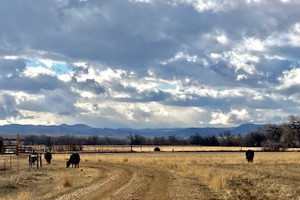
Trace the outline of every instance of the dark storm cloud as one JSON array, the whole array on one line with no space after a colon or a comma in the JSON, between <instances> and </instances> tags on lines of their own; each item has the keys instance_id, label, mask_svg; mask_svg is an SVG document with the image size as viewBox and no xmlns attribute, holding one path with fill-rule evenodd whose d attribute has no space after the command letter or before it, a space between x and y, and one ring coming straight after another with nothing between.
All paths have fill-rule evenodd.
<instances>
[{"instance_id":1,"label":"dark storm cloud","mask_svg":"<svg viewBox=\"0 0 300 200\"><path fill-rule=\"evenodd\" d=\"M44 97L38 100L28 98L16 105L15 97L1 95L0 112L7 116L19 116L16 108L38 112L47 112L67 116L77 115L81 112L77 106L81 103L91 104L91 110L107 113L119 112L108 110L104 112L102 107L86 97L81 96L83 92L92 92L97 98L122 103L144 104L154 102L164 106L195 107L205 109L206 117L216 110L220 110L224 113L230 113L232 109L249 109L249 113L255 113L254 109L284 110L281 112L289 112L300 104L297 100L299 82L288 83L288 78L281 79L283 72L299 67L300 40L299 31L295 25L300 22L300 3L295 1L283 3L279 0L243 1L235 0L217 1L153 0L149 3L121 0L110 1L94 0L64 0L56 1L12 0L0 2L0 91L6 93L21 92ZM55 74L24 75L26 58L38 60L47 58L63 62L71 66L68 77L58 77L57 70L46 67ZM185 91L194 86L199 90L206 88L213 93L233 89L240 91L242 95L215 96L211 94L203 95ZM113 70L121 69L126 71L117 78L108 73L109 78L97 77L106 66ZM147 118L151 118L150 114L136 107L132 111L132 116ZM161 82L175 81L177 85L172 85L173 90L160 90L158 86ZM86 62L88 67L75 67L75 62ZM153 84L146 78L152 74L157 83ZM230 123L239 122L238 116L230 118ZM17 60L7 60L4 56L16 56ZM81 107L88 114L89 104ZM91 75L91 69L100 69L97 73ZM114 123L103 117L109 125ZM120 112L117 116L123 119ZM130 77L131 72L135 73Z\"/></svg>"},{"instance_id":2,"label":"dark storm cloud","mask_svg":"<svg viewBox=\"0 0 300 200\"><path fill-rule=\"evenodd\" d=\"M57 79L57 77L48 75L42 75L42 74L36 77L28 77L23 75L25 74L22 74L24 71L26 67L25 60L19 60L21 59L16 60L0 59L0 90L20 91L24 91L30 93L38 93L41 89L47 90L51 90L59 88L66 88L66 84L63 82Z\"/></svg>"},{"instance_id":3,"label":"dark storm cloud","mask_svg":"<svg viewBox=\"0 0 300 200\"><path fill-rule=\"evenodd\" d=\"M155 1L151 4L133 3L126 1L99 1L95 0L83 1L28 1L2 2L0 7L2 15L0 25L3 27L1 37L3 43L0 47L2 53L9 52L13 54L20 52L25 52L29 50L40 50L77 60L96 60L111 66L137 70L151 66L157 66L159 61L173 56L179 51L187 51L193 54L201 55L225 50L227 48L214 41L204 41L203 34L212 33L216 30L223 30L233 42L239 42L244 37L258 37L264 39L275 31L285 30L299 19L298 9L292 5L275 2L270 3L270 9L266 9L258 3L249 7L244 4L235 9L220 13L208 12L198 12L191 6L172 6L163 1ZM285 9L289 10L284 17L278 14ZM181 74L183 70L179 70L177 75ZM197 68L203 68L200 64ZM11 25L11 21L16 22Z\"/></svg>"},{"instance_id":4,"label":"dark storm cloud","mask_svg":"<svg viewBox=\"0 0 300 200\"><path fill-rule=\"evenodd\" d=\"M25 91L31 93L38 93L41 89L48 90L53 90L59 88L64 88L65 84L61 81L59 80L55 77L47 75L40 75L37 77L32 78L28 77L24 77L17 75L12 75L14 76L0 78L0 90L22 91Z\"/></svg>"},{"instance_id":5,"label":"dark storm cloud","mask_svg":"<svg viewBox=\"0 0 300 200\"><path fill-rule=\"evenodd\" d=\"M17 59L17 60L0 59L0 77L3 76L5 76L13 74L17 74L23 71L26 66L24 60Z\"/></svg>"},{"instance_id":6,"label":"dark storm cloud","mask_svg":"<svg viewBox=\"0 0 300 200\"><path fill-rule=\"evenodd\" d=\"M86 79L88 80L78 82L76 78L73 77L71 83L71 85L77 89L84 91L89 91L97 95L98 95L105 92L105 90L103 86L102 86L97 82L93 79Z\"/></svg>"},{"instance_id":7,"label":"dark storm cloud","mask_svg":"<svg viewBox=\"0 0 300 200\"><path fill-rule=\"evenodd\" d=\"M43 98L35 99L26 99L21 102L20 103L17 107L19 109L32 111L39 112L46 112L55 113L61 115L74 115L78 112L74 104L76 100L77 96L73 93L69 91L58 89L57 89L49 91L50 90L43 90L38 94L43 96Z\"/></svg>"},{"instance_id":8,"label":"dark storm cloud","mask_svg":"<svg viewBox=\"0 0 300 200\"><path fill-rule=\"evenodd\" d=\"M4 95L0 95L0 120L5 119L8 117L17 117L21 116L21 114L16 108L16 102L15 97L11 96L7 94L2 94Z\"/></svg>"}]
</instances>

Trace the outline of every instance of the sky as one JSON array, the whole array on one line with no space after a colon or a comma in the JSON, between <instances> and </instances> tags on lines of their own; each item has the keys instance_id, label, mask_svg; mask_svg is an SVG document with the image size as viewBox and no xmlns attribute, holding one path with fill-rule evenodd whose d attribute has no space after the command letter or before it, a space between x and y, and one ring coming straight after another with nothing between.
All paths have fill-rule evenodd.
<instances>
[{"instance_id":1,"label":"sky","mask_svg":"<svg viewBox=\"0 0 300 200\"><path fill-rule=\"evenodd\" d=\"M85 124L95 127L119 128L124 127L136 128L183 127L222 127L235 126L245 123L279 123L287 119L289 115L299 115L300 108L300 0L294 0L112 0L11 0L0 2L0 125L17 123L38 125Z\"/></svg>"}]
</instances>

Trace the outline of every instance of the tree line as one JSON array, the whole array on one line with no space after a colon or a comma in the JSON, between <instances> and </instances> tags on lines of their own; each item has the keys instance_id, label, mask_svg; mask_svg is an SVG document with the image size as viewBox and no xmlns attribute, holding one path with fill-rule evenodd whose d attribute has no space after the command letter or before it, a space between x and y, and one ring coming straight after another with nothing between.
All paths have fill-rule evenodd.
<instances>
[{"instance_id":1,"label":"tree line","mask_svg":"<svg viewBox=\"0 0 300 200\"><path fill-rule=\"evenodd\" d=\"M218 135L200 136L202 134L196 133L187 138L183 138L175 136L162 137L147 137L136 134L128 136L126 139L120 139L109 137L105 137L94 135L86 137L82 137L71 135L66 135L54 137L43 135L34 135L26 136L23 141L25 145L45 145L49 146L54 145L131 145L190 145L213 146L240 146L263 147L270 150L277 150L292 147L300 147L300 116L290 116L288 121L279 125L273 124L268 124L258 128L258 129L243 136L241 135L234 135L229 131L225 131Z\"/></svg>"}]
</instances>

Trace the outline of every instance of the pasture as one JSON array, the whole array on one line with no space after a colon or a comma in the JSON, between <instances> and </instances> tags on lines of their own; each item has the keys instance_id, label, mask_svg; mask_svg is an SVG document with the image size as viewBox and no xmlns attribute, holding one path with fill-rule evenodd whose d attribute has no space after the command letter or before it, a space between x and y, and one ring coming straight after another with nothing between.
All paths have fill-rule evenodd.
<instances>
[{"instance_id":1,"label":"pasture","mask_svg":"<svg viewBox=\"0 0 300 200\"><path fill-rule=\"evenodd\" d=\"M248 147L226 146L210 146L184 145L180 146L180 145L175 146L169 145L158 145L161 151L168 152L194 152L205 151L209 152L214 151L244 151L250 149L256 151L260 151L264 148L260 147ZM111 153L120 152L122 153L131 151L131 147L130 145L81 145L82 149L81 152L98 153ZM157 145L134 145L133 144L132 149L135 152L153 152L155 147L157 147ZM52 151L59 153L68 151L68 145L53 145L52 147ZM38 151L45 151L46 149L44 145L30 145L26 147L30 147ZM286 150L289 151L295 151L300 149L298 148L290 148Z\"/></svg>"},{"instance_id":2,"label":"pasture","mask_svg":"<svg viewBox=\"0 0 300 200\"><path fill-rule=\"evenodd\" d=\"M66 168L66 162L71 154L54 154L51 165L47 165L43 159L43 167L39 169L33 168L29 172L28 167L28 157L23 155L19 160L20 165L19 174L15 173L15 158L13 162L11 172L0 170L0 199L7 199L300 199L300 152L255 152L254 163L247 163L244 152L201 152L195 153L178 152L174 153L168 152L151 153L122 153L90 154L81 154L80 168ZM0 167L4 159L8 160L8 156L0 156Z\"/></svg>"}]
</instances>

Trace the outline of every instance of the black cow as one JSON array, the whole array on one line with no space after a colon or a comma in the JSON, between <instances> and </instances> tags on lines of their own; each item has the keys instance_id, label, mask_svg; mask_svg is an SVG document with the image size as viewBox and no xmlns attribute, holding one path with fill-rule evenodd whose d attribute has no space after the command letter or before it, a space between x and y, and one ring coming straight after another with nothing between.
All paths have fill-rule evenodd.
<instances>
[{"instance_id":1,"label":"black cow","mask_svg":"<svg viewBox=\"0 0 300 200\"><path fill-rule=\"evenodd\" d=\"M53 155L49 152L46 152L44 155L45 160L46 158L47 164L51 164L52 156Z\"/></svg>"},{"instance_id":2,"label":"black cow","mask_svg":"<svg viewBox=\"0 0 300 200\"><path fill-rule=\"evenodd\" d=\"M38 158L38 153L34 152L29 156L29 163L33 165L34 165Z\"/></svg>"},{"instance_id":3,"label":"black cow","mask_svg":"<svg viewBox=\"0 0 300 200\"><path fill-rule=\"evenodd\" d=\"M159 147L155 147L154 150L155 151L161 151Z\"/></svg>"},{"instance_id":4,"label":"black cow","mask_svg":"<svg viewBox=\"0 0 300 200\"><path fill-rule=\"evenodd\" d=\"M254 158L254 151L253 150L250 150L246 151L246 157L247 161L252 163Z\"/></svg>"},{"instance_id":5,"label":"black cow","mask_svg":"<svg viewBox=\"0 0 300 200\"><path fill-rule=\"evenodd\" d=\"M80 155L77 153L73 153L70 157L69 162L68 160L66 164L67 168L72 164L72 168L74 163L76 169L77 166L79 169Z\"/></svg>"}]
</instances>

